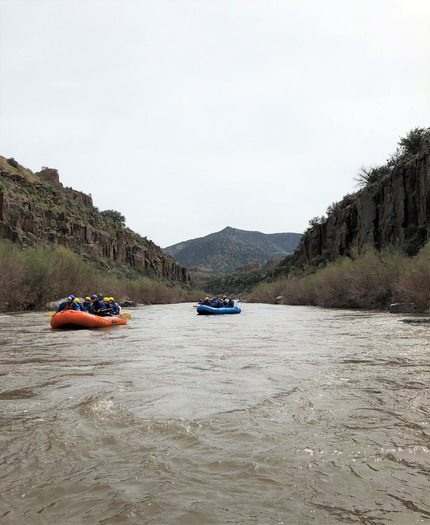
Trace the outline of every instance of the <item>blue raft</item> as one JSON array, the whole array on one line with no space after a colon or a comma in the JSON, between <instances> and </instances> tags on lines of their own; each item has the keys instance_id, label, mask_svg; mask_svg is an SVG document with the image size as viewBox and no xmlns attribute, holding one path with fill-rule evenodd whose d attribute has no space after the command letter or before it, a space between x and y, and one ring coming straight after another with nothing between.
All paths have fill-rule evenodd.
<instances>
[{"instance_id":1,"label":"blue raft","mask_svg":"<svg viewBox=\"0 0 430 525\"><path fill-rule=\"evenodd\" d=\"M237 314L241 312L241 309L237 306L236 306L232 308L216 308L204 305L199 305L197 308L197 314L208 315L231 314Z\"/></svg>"}]
</instances>

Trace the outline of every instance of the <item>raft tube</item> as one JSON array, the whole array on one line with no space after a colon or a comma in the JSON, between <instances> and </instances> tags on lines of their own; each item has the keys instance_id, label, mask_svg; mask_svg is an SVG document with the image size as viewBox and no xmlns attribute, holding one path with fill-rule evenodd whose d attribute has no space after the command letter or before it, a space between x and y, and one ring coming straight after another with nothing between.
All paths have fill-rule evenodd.
<instances>
[{"instance_id":1,"label":"raft tube","mask_svg":"<svg viewBox=\"0 0 430 525\"><path fill-rule=\"evenodd\" d=\"M241 312L240 308L236 306L232 308L216 308L204 305L199 305L197 308L197 314L208 315L231 314L237 314Z\"/></svg>"},{"instance_id":2,"label":"raft tube","mask_svg":"<svg viewBox=\"0 0 430 525\"><path fill-rule=\"evenodd\" d=\"M66 310L57 313L52 317L50 323L51 327L55 329L62 328L89 328L108 327L118 325L125 325L127 322L127 318L112 316L98 316L82 311Z\"/></svg>"}]
</instances>

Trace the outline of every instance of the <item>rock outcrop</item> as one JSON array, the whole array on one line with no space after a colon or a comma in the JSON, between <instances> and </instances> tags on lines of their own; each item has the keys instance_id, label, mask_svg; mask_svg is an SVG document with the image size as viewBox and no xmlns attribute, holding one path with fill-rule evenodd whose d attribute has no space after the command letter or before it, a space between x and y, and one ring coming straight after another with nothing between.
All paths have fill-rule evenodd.
<instances>
[{"instance_id":1,"label":"rock outcrop","mask_svg":"<svg viewBox=\"0 0 430 525\"><path fill-rule=\"evenodd\" d=\"M353 249L359 254L367 244L379 250L390 245L398 246L410 255L415 255L429 238L430 226L430 152L426 151L408 162L397 166L379 182L365 187L354 195L346 197L333 211L327 219L314 226L305 233L299 246L292 256L292 264L296 266L317 265L322 262L333 261L340 256L350 256Z\"/></svg>"},{"instance_id":2,"label":"rock outcrop","mask_svg":"<svg viewBox=\"0 0 430 525\"><path fill-rule=\"evenodd\" d=\"M61 184L60 182L58 170L54 169L47 168L43 168L37 175L42 179L54 186L60 186Z\"/></svg>"},{"instance_id":3,"label":"rock outcrop","mask_svg":"<svg viewBox=\"0 0 430 525\"><path fill-rule=\"evenodd\" d=\"M105 259L108 267L109 260L123 263L133 268L144 270L147 274L168 280L185 282L189 280L189 272L153 242L142 237L128 228L110 221L94 207L92 197L71 188L63 188L57 170L47 168L38 173L33 173L19 166L15 167L7 163L6 158L0 157L0 237L10 240L23 246L41 246L48 243L63 246L84 256L94 256Z\"/></svg>"}]
</instances>

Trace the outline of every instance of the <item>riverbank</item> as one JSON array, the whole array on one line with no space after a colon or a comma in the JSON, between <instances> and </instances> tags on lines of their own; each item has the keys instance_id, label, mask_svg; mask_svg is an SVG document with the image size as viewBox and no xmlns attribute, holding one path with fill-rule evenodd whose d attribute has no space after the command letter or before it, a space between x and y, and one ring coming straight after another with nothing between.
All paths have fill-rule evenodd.
<instances>
[{"instance_id":1,"label":"riverbank","mask_svg":"<svg viewBox=\"0 0 430 525\"><path fill-rule=\"evenodd\" d=\"M195 301L202 297L203 291L194 289L190 284L162 280L121 264L101 266L101 261L91 261L61 247L43 248L29 248L21 249L11 242L0 241L0 287L1 293L0 312L35 310L44 310L47 303L72 294L79 297L83 297L96 293L114 297L120 303L127 301L139 304L166 304Z\"/></svg>"},{"instance_id":2,"label":"riverbank","mask_svg":"<svg viewBox=\"0 0 430 525\"><path fill-rule=\"evenodd\" d=\"M374 310L387 310L392 303L415 303L417 313L424 312L429 308L430 294L430 242L414 257L408 257L398 249L392 247L379 252L370 247L359 256L343 257L323 268L290 269L288 276L275 282L261 283L250 292L235 292L227 282L221 281L222 293L238 294L244 302ZM134 269L118 265L112 268L100 268L100 263L88 261L70 251L58 247L42 249L30 248L19 250L14 244L0 242L0 285L2 292L0 312L31 310L44 310L46 303L71 294L82 297L96 293L115 297L118 302L130 301L137 304L168 304L198 301L207 294L189 284L162 281L140 273ZM208 290L213 295L221 292Z\"/></svg>"},{"instance_id":3,"label":"riverbank","mask_svg":"<svg viewBox=\"0 0 430 525\"><path fill-rule=\"evenodd\" d=\"M429 307L430 299L430 242L416 256L409 257L399 250L393 247L378 252L370 247L361 256L342 257L320 269L309 268L303 271L292 270L286 278L273 282L259 284L248 297L246 302L253 302L275 304L319 306L333 308L343 308L385 310L393 303L415 303L417 312L424 312Z\"/></svg>"}]
</instances>

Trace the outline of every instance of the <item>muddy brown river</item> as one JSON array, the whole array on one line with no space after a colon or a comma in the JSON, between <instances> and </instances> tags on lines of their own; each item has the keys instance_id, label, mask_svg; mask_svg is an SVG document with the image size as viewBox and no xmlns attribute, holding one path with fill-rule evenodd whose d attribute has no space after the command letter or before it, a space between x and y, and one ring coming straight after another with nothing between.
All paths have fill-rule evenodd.
<instances>
[{"instance_id":1,"label":"muddy brown river","mask_svg":"<svg viewBox=\"0 0 430 525\"><path fill-rule=\"evenodd\" d=\"M53 331L46 313L26 313L0 316L0 525L129 524L185 525L232 524L286 525L331 524L407 525L430 522L430 408L429 404L430 326L400 323L400 316L384 313L253 304L244 304L241 315L198 316L192 304L139 307L129 311L133 317L126 326L95 330Z\"/></svg>"}]
</instances>

